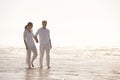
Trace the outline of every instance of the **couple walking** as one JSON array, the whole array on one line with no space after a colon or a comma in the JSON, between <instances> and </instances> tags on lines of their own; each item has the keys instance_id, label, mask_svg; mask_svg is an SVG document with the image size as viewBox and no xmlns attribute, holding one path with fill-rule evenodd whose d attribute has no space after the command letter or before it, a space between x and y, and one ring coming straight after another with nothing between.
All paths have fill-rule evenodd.
<instances>
[{"instance_id":1,"label":"couple walking","mask_svg":"<svg viewBox=\"0 0 120 80\"><path fill-rule=\"evenodd\" d=\"M26 58L29 69L30 68L34 67L34 64L33 63L37 56L38 55L37 50L35 45L34 40L38 43L38 38L37 37L39 34L40 49L40 68L43 68L43 60L44 52L46 52L46 63L49 70L50 66L50 49L52 48L50 36L50 32L49 29L46 28L47 24L47 21L43 20L45 21L42 21L42 27L39 29L37 31L35 35L33 34L32 29L33 25L32 22L28 22L28 23L25 27L24 36L23 34L24 42L26 47L27 53L27 58ZM32 60L31 58L31 52L33 52Z\"/></svg>"}]
</instances>

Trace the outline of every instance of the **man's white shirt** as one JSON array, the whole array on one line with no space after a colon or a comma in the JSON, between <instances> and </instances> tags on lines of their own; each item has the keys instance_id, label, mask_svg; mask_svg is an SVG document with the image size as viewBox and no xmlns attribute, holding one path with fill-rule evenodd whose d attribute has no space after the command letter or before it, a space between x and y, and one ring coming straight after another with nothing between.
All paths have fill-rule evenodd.
<instances>
[{"instance_id":1,"label":"man's white shirt","mask_svg":"<svg viewBox=\"0 0 120 80\"><path fill-rule=\"evenodd\" d=\"M39 29L38 29L35 35L35 36L39 35L40 44L44 44L43 45L51 43L49 42L50 38L50 31L47 29L41 28Z\"/></svg>"}]
</instances>

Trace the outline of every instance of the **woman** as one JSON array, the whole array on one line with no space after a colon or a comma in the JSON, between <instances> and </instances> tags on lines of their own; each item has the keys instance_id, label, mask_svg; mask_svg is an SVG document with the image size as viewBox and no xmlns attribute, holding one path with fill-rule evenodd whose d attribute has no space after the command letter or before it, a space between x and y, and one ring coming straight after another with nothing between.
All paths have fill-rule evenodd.
<instances>
[{"instance_id":1,"label":"woman","mask_svg":"<svg viewBox=\"0 0 120 80\"><path fill-rule=\"evenodd\" d=\"M24 37L24 42L26 47L27 53L27 59L26 57L27 60L28 68L30 68L34 67L34 64L33 63L37 56L37 50L33 39L35 39L33 34L32 29L33 25L32 22L30 22L25 26ZM31 59L31 50L33 53L32 61Z\"/></svg>"}]
</instances>

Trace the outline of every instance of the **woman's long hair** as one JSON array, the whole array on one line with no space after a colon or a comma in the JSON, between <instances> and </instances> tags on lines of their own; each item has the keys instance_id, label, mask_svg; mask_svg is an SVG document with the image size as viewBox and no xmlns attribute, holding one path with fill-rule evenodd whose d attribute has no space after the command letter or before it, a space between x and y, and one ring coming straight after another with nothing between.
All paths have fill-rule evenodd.
<instances>
[{"instance_id":1,"label":"woman's long hair","mask_svg":"<svg viewBox=\"0 0 120 80\"><path fill-rule=\"evenodd\" d=\"M25 27L25 31L27 29L28 25L26 25Z\"/></svg>"}]
</instances>

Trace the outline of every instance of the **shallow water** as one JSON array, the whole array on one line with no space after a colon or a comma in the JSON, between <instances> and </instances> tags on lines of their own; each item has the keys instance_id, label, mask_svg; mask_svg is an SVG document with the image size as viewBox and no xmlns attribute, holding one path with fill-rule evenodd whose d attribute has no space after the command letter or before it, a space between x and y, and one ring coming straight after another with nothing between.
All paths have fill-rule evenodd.
<instances>
[{"instance_id":1,"label":"shallow water","mask_svg":"<svg viewBox=\"0 0 120 80\"><path fill-rule=\"evenodd\" d=\"M51 54L51 69L48 70L45 65L45 57L44 60L44 67L43 69L39 69L39 55L37 58L34 64L35 64L35 68L31 69L28 69L26 65L25 60L26 52L24 48L16 48L10 47L8 48L0 48L0 80L119 80L120 78L120 49L118 48L94 48L90 49L72 48L56 48L52 49Z\"/></svg>"}]
</instances>

